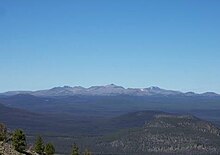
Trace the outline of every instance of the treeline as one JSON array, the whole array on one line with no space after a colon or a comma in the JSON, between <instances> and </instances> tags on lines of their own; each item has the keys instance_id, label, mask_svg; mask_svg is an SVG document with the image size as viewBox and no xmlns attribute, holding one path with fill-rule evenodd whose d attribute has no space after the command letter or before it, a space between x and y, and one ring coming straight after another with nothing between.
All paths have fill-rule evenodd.
<instances>
[{"instance_id":1,"label":"treeline","mask_svg":"<svg viewBox=\"0 0 220 155\"><path fill-rule=\"evenodd\" d=\"M26 135L25 134L22 130L18 129L16 130L12 133L8 133L7 130L6 126L4 124L0 123L0 141L7 143L11 143L15 150L21 153L28 154L28 155L32 154L47 155L54 155L55 153L55 148L53 144L51 143L50 142L45 144L42 137L41 136L37 136L34 144L30 149L27 149ZM80 155L79 147L75 144L73 144L72 149L70 153L72 155ZM81 154L86 155L92 155L92 153L88 150L87 149ZM1 152L0 154L1 155Z\"/></svg>"}]
</instances>

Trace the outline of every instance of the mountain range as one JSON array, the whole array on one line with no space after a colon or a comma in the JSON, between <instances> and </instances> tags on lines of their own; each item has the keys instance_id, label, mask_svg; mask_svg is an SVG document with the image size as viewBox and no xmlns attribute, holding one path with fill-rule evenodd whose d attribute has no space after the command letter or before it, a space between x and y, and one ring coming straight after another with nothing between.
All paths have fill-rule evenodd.
<instances>
[{"instance_id":1,"label":"mountain range","mask_svg":"<svg viewBox=\"0 0 220 155\"><path fill-rule=\"evenodd\" d=\"M220 124L220 95L215 93L210 92L199 94L192 92L185 93L178 91L162 89L158 87L151 87L142 89L136 88L125 88L112 84L104 86L94 86L87 88L78 86L74 87L65 86L52 88L47 90L29 91L12 91L0 94L0 122L6 124L9 130L13 130L18 128L23 129L28 136L28 141L33 143L37 134L44 136L45 141L49 141L53 142L58 154L68 154L71 144L76 143L83 149L87 148L92 151L101 154L107 152L110 154L116 154L120 153L125 154L177 154L220 154L220 132L219 128Z\"/></svg>"},{"instance_id":2,"label":"mountain range","mask_svg":"<svg viewBox=\"0 0 220 155\"><path fill-rule=\"evenodd\" d=\"M220 96L220 94L219 94L212 92L208 92L200 94L192 92L187 92L185 93L180 91L168 90L157 87L151 87L140 89L142 88L126 88L112 84L108 85L102 86L94 86L87 88L86 88L79 86L72 87L68 86L59 87L55 87L51 89L32 91L10 91L3 93L0 94L1 95L6 96L10 96L22 94L27 94L37 96L43 96L41 97L48 96L55 96L53 97L60 96L73 96L77 95L92 96L115 96L119 95L140 96L171 96L175 95L186 96L205 96L207 97L212 96L210 97L216 96Z\"/></svg>"}]
</instances>

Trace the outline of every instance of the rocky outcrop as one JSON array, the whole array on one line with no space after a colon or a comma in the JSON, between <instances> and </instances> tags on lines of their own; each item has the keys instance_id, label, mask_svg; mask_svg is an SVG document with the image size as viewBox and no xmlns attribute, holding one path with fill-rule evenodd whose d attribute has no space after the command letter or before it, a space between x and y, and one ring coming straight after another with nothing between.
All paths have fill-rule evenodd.
<instances>
[{"instance_id":1,"label":"rocky outcrop","mask_svg":"<svg viewBox=\"0 0 220 155\"><path fill-rule=\"evenodd\" d=\"M25 155L21 153L20 153L15 150L14 149L12 145L1 141L0 144L0 155Z\"/></svg>"}]
</instances>

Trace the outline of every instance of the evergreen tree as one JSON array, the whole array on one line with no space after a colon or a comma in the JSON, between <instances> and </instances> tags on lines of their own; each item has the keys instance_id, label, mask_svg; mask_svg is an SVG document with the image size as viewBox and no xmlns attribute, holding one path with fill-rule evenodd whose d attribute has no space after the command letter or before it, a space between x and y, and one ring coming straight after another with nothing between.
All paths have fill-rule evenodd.
<instances>
[{"instance_id":1,"label":"evergreen tree","mask_svg":"<svg viewBox=\"0 0 220 155\"><path fill-rule=\"evenodd\" d=\"M86 149L85 150L85 151L83 155L92 155L92 153L88 151L90 150Z\"/></svg>"},{"instance_id":2,"label":"evergreen tree","mask_svg":"<svg viewBox=\"0 0 220 155\"><path fill-rule=\"evenodd\" d=\"M42 153L43 155L44 150L44 146L43 141L41 137L42 136L38 136L36 139L34 149L35 152L41 155Z\"/></svg>"},{"instance_id":3,"label":"evergreen tree","mask_svg":"<svg viewBox=\"0 0 220 155\"><path fill-rule=\"evenodd\" d=\"M53 155L55 153L55 149L53 145L54 144L49 143L47 145L46 143L45 149L46 150L44 150L46 155Z\"/></svg>"},{"instance_id":4,"label":"evergreen tree","mask_svg":"<svg viewBox=\"0 0 220 155\"><path fill-rule=\"evenodd\" d=\"M79 155L79 150L78 146L74 143L72 150L72 155Z\"/></svg>"},{"instance_id":5,"label":"evergreen tree","mask_svg":"<svg viewBox=\"0 0 220 155\"><path fill-rule=\"evenodd\" d=\"M27 144L26 143L26 137L23 131L18 129L13 133L12 139L12 143L16 151L17 150L19 152L23 152L25 149Z\"/></svg>"},{"instance_id":6,"label":"evergreen tree","mask_svg":"<svg viewBox=\"0 0 220 155\"><path fill-rule=\"evenodd\" d=\"M0 141L2 141L6 140L7 130L6 126L4 124L0 123Z\"/></svg>"}]
</instances>

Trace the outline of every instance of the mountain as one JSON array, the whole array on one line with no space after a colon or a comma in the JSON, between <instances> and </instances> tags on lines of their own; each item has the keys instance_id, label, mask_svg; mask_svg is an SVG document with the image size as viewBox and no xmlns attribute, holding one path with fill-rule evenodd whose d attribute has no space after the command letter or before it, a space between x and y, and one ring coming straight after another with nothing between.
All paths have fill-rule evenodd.
<instances>
[{"instance_id":1,"label":"mountain","mask_svg":"<svg viewBox=\"0 0 220 155\"><path fill-rule=\"evenodd\" d=\"M219 94L212 92L207 92L200 95L205 96L214 97L219 96Z\"/></svg>"},{"instance_id":2,"label":"mountain","mask_svg":"<svg viewBox=\"0 0 220 155\"><path fill-rule=\"evenodd\" d=\"M8 107L3 105L4 104L0 104L0 122L7 124L7 125L10 129L21 128L28 130L33 130L33 128L39 129L40 126L47 125L48 123L48 121L44 120L47 118L43 116L35 113L30 112L26 110L15 108Z\"/></svg>"},{"instance_id":3,"label":"mountain","mask_svg":"<svg viewBox=\"0 0 220 155\"><path fill-rule=\"evenodd\" d=\"M178 115L160 111L149 110L132 112L115 117L98 119L89 117L73 117L72 115L58 114L42 114L30 112L21 109L8 107L0 104L0 122L4 123L12 130L19 128L23 129L28 136L28 141L32 142L35 140L33 135L39 134L43 135L45 139L53 142L57 150L61 154L68 154L68 147L75 143L79 144L83 149L88 148L93 152L97 152L113 154L121 153L124 154L133 154L151 152L158 152L163 154L168 153L172 153L187 154L191 151L196 154L202 153L206 154L213 153L219 153L219 133L220 135L219 129L210 123L199 119L190 115ZM162 142L166 140L166 144Z\"/></svg>"},{"instance_id":4,"label":"mountain","mask_svg":"<svg viewBox=\"0 0 220 155\"><path fill-rule=\"evenodd\" d=\"M38 118L40 116L36 114L25 110L16 108L8 107L2 104L0 104L0 115L1 113L0 121L5 122L9 122L14 125L19 123L23 121L23 122L32 120L33 116L34 117Z\"/></svg>"},{"instance_id":5,"label":"mountain","mask_svg":"<svg viewBox=\"0 0 220 155\"><path fill-rule=\"evenodd\" d=\"M88 96L115 96L120 95L139 96L171 96L175 95L190 96L198 96L196 95L202 96L206 96L213 97L220 96L220 95L213 92L207 92L202 94L198 94L191 92L184 93L179 91L170 90L162 89L158 87L152 87L140 89L141 88L126 88L112 84L104 86L94 86L87 88L86 88L79 86L72 87L68 86L60 87L55 87L51 89L46 90L30 91L11 91L3 93L0 94L2 96L9 96L21 94L28 94L36 96L48 97L69 96L81 95Z\"/></svg>"},{"instance_id":6,"label":"mountain","mask_svg":"<svg viewBox=\"0 0 220 155\"><path fill-rule=\"evenodd\" d=\"M90 127L93 122L90 121L94 121L96 124L96 120L92 120L92 118L89 118L81 116L76 117L67 115L63 113L62 114L56 113L58 114L43 114L31 112L27 110L16 108L9 107L2 104L0 104L0 122L1 122L7 125L10 130L13 130L18 128L21 129L25 130L25 132L32 135L35 134L59 135L71 135L69 136L80 134L89 134L93 132L91 127Z\"/></svg>"},{"instance_id":7,"label":"mountain","mask_svg":"<svg viewBox=\"0 0 220 155\"><path fill-rule=\"evenodd\" d=\"M195 115L194 110L196 110L196 116L199 115L199 117L204 118L211 121L216 121L220 122L219 116L218 112L212 113L213 110L220 111L220 96L205 96L192 93L189 93L185 95L182 94L178 95L148 95L144 96L124 95L82 95L60 96L38 96L30 94L19 94L12 96L0 96L0 103L1 103L7 106L26 110L34 113L51 114L65 114L73 116L96 117L113 117L121 115L126 113L131 112L146 110L157 110L169 112L177 112L190 113ZM101 89L99 87L91 87L92 91L99 90ZM204 113L198 111L202 110L208 111ZM150 88L150 90L159 90L154 88L155 89ZM79 87L76 89L84 89ZM136 92L139 90L133 90ZM123 89L119 87L118 89ZM45 95L45 92L42 93Z\"/></svg>"},{"instance_id":8,"label":"mountain","mask_svg":"<svg viewBox=\"0 0 220 155\"><path fill-rule=\"evenodd\" d=\"M109 125L116 127L116 126L121 128L120 129L124 128L141 127L146 123L151 121L154 117L156 115L168 114L166 112L160 111L146 110L144 111L140 111L127 113L113 118L106 122Z\"/></svg>"},{"instance_id":9,"label":"mountain","mask_svg":"<svg viewBox=\"0 0 220 155\"><path fill-rule=\"evenodd\" d=\"M174 154L220 154L220 129L216 127L212 124L208 122L199 119L193 116L189 115L178 115L160 114L155 116L153 120L147 123L141 128L136 129L132 129L118 133L113 134L105 137L104 142L100 142L98 145L108 150L114 150L116 152L121 152L129 154L135 154L156 153L167 154L165 153Z\"/></svg>"}]
</instances>

